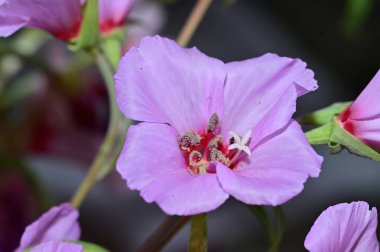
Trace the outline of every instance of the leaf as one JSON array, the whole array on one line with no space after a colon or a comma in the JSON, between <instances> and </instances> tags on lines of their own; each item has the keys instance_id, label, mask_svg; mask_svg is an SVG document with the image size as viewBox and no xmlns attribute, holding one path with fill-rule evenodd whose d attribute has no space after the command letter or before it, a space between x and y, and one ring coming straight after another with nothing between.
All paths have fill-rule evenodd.
<instances>
[{"instance_id":1,"label":"leaf","mask_svg":"<svg viewBox=\"0 0 380 252\"><path fill-rule=\"evenodd\" d=\"M84 15L81 26L79 35L77 39L74 43L69 46L70 49L75 51L81 49L90 50L96 46L99 41L100 34L99 30L98 17L98 0L87 0L84 9Z\"/></svg>"},{"instance_id":2,"label":"leaf","mask_svg":"<svg viewBox=\"0 0 380 252\"><path fill-rule=\"evenodd\" d=\"M190 238L188 250L190 252L207 252L208 243L207 242L207 215L205 214L194 215L192 222L190 234Z\"/></svg>"}]
</instances>

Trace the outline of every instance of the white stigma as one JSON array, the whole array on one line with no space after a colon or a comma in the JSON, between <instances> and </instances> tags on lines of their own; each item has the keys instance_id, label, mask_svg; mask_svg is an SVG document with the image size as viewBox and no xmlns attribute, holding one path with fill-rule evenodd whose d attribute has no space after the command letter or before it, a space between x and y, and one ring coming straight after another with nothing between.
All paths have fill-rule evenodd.
<instances>
[{"instance_id":1,"label":"white stigma","mask_svg":"<svg viewBox=\"0 0 380 252\"><path fill-rule=\"evenodd\" d=\"M231 132L228 133L231 134L234 140L234 143L228 146L228 148L229 150L238 149L238 151L244 151L247 155L251 155L251 151L247 145L250 138L251 138L252 132L253 131L249 130L243 135L245 136L241 137L236 133L231 131Z\"/></svg>"}]
</instances>

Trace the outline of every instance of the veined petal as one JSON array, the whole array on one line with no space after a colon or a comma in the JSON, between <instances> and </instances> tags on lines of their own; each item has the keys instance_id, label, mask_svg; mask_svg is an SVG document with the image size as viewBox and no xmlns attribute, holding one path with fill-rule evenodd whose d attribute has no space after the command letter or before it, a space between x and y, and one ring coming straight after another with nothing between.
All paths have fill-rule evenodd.
<instances>
[{"instance_id":1,"label":"veined petal","mask_svg":"<svg viewBox=\"0 0 380 252\"><path fill-rule=\"evenodd\" d=\"M82 246L78 244L74 244L66 242L54 241L49 241L51 242L46 242L39 245L33 248L30 252L83 252L83 248Z\"/></svg>"},{"instance_id":2,"label":"veined petal","mask_svg":"<svg viewBox=\"0 0 380 252\"><path fill-rule=\"evenodd\" d=\"M128 117L140 121L159 123L167 123L176 128L183 135L188 129L199 130L204 129L213 113L217 113L220 119L223 109L223 87L226 74L223 62L205 55L196 49L185 49L168 39L157 36L144 38L139 47L130 49L122 59L115 77L117 99L120 109Z\"/></svg>"},{"instance_id":3,"label":"veined petal","mask_svg":"<svg viewBox=\"0 0 380 252\"><path fill-rule=\"evenodd\" d=\"M371 147L379 151L380 149L380 117L375 119L374 119L355 121L357 120L350 120L352 127L353 134L359 139Z\"/></svg>"},{"instance_id":4,"label":"veined petal","mask_svg":"<svg viewBox=\"0 0 380 252\"><path fill-rule=\"evenodd\" d=\"M292 116L296 110L296 101L297 97L296 88L293 86L289 86L282 96L278 99L270 110L267 114L255 127L252 131L253 133L249 146L253 148L258 144L264 141L268 138L273 134L276 134L276 132L287 126Z\"/></svg>"},{"instance_id":5,"label":"veined petal","mask_svg":"<svg viewBox=\"0 0 380 252\"><path fill-rule=\"evenodd\" d=\"M59 0L5 0L3 4L0 7L0 14L3 18L0 19L2 21L9 19L11 20L17 18L25 21L24 25L26 26L38 28L48 31L57 37L65 40L74 37L79 30L81 18L80 0L69 0L65 1ZM7 36L11 34L21 27L21 22L16 27L10 26L8 22L1 22L0 25L4 31L8 26L8 32L1 35L3 36Z\"/></svg>"},{"instance_id":6,"label":"veined petal","mask_svg":"<svg viewBox=\"0 0 380 252\"><path fill-rule=\"evenodd\" d=\"M350 119L361 120L380 115L380 104L379 100L380 88L380 69L370 82L353 103L350 107Z\"/></svg>"},{"instance_id":7,"label":"veined petal","mask_svg":"<svg viewBox=\"0 0 380 252\"><path fill-rule=\"evenodd\" d=\"M290 86L295 86L298 96L317 88L316 80L313 77L314 75L312 71L306 68L306 64L299 59L295 59L280 57L274 54L266 54L260 57L239 62L227 63L227 78L224 95L225 105L223 120L223 135L226 136L228 131L234 131L241 135L253 128L262 120Z\"/></svg>"},{"instance_id":8,"label":"veined petal","mask_svg":"<svg viewBox=\"0 0 380 252\"><path fill-rule=\"evenodd\" d=\"M136 0L99 0L99 19L100 29L104 32L108 31L114 28L121 26L125 23L127 17L130 12L135 4Z\"/></svg>"},{"instance_id":9,"label":"veined petal","mask_svg":"<svg viewBox=\"0 0 380 252\"><path fill-rule=\"evenodd\" d=\"M309 176L315 177L319 175L322 158L316 154L309 144L299 125L295 121L291 121L289 125L281 132L264 142L260 144L252 150L252 155L239 162L238 167L232 170L221 164L217 165L217 173L218 179L223 189L232 196L245 203L255 205L278 205L284 203L298 194L302 191L304 183Z\"/></svg>"},{"instance_id":10,"label":"veined petal","mask_svg":"<svg viewBox=\"0 0 380 252\"><path fill-rule=\"evenodd\" d=\"M172 215L191 215L209 211L214 209L221 205L229 196L220 188L215 174L206 174L196 175L191 173L186 167L184 157L179 148L177 140L177 133L174 128L164 124L142 123L138 125L130 127L127 136L125 144L117 162L117 170L127 182L128 186L132 189L139 190L142 197L149 203L156 202L165 213Z\"/></svg>"},{"instance_id":11,"label":"veined petal","mask_svg":"<svg viewBox=\"0 0 380 252\"><path fill-rule=\"evenodd\" d=\"M367 202L354 202L350 204L344 203L333 206L330 207L321 214L315 222L307 236L305 242L305 247L312 252L326 252L345 251L360 252L364 251L369 252L379 252L379 244L376 236L377 220L377 211L375 207L370 210Z\"/></svg>"},{"instance_id":12,"label":"veined petal","mask_svg":"<svg viewBox=\"0 0 380 252\"><path fill-rule=\"evenodd\" d=\"M25 17L19 17L15 16L5 15L0 12L0 37L7 37L11 35L23 27L28 23L29 19ZM1 5L0 7L1 9Z\"/></svg>"},{"instance_id":13,"label":"veined petal","mask_svg":"<svg viewBox=\"0 0 380 252\"><path fill-rule=\"evenodd\" d=\"M26 248L44 242L48 241L71 240L78 240L80 236L80 229L79 225L77 221L79 214L77 209L72 208L69 203L65 203L58 206L51 208L48 212L44 213L41 217L26 228L22 236L20 246L17 251L21 251Z\"/></svg>"}]
</instances>

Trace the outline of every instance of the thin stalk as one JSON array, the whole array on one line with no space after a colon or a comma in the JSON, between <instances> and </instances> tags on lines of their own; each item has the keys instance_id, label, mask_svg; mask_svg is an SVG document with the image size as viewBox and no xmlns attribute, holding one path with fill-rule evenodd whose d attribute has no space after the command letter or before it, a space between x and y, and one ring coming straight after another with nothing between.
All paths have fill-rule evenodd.
<instances>
[{"instance_id":1,"label":"thin stalk","mask_svg":"<svg viewBox=\"0 0 380 252\"><path fill-rule=\"evenodd\" d=\"M192 216L168 216L160 225L142 244L137 250L137 252L156 252L161 250L174 236L189 220Z\"/></svg>"},{"instance_id":2,"label":"thin stalk","mask_svg":"<svg viewBox=\"0 0 380 252\"><path fill-rule=\"evenodd\" d=\"M196 4L186 22L180 33L179 37L178 35L177 43L185 47L186 47L191 38L196 30L205 14L212 2L212 0L198 0L197 4Z\"/></svg>"},{"instance_id":3,"label":"thin stalk","mask_svg":"<svg viewBox=\"0 0 380 252\"><path fill-rule=\"evenodd\" d=\"M95 183L100 179L105 172L111 170L111 167L115 162L109 158L111 155L111 159L115 157L115 152L119 152L121 146L120 139L125 132L127 124L117 107L114 89L113 72L109 63L103 54L98 53L96 57L96 61L99 69L105 81L109 97L110 105L110 123L104 140L85 178L72 198L71 203L74 207L78 208L82 203Z\"/></svg>"}]
</instances>

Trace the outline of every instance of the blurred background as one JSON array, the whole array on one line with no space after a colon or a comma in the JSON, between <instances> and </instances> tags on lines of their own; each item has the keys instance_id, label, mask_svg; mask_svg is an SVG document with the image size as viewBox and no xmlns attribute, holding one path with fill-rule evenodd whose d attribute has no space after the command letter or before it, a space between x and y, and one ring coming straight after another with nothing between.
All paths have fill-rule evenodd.
<instances>
[{"instance_id":1,"label":"blurred background","mask_svg":"<svg viewBox=\"0 0 380 252\"><path fill-rule=\"evenodd\" d=\"M68 51L65 44L40 31L25 29L11 38L0 40L0 252L8 252L17 247L22 233L26 226L52 205L69 200L82 180L97 151L107 129L108 115L107 95L102 79L90 58L84 54L73 54ZM226 62L256 57L267 52L303 59L314 72L319 84L318 90L299 99L296 117L306 114L335 102L353 100L368 83L380 67L380 0L291 0L285 1L265 0L215 0L189 45L197 47L208 55L219 58ZM335 156L330 155L326 146L315 148L325 159L319 179L308 179L303 193L284 205L287 225L281 251L304 251L303 242L314 221L324 209L333 204L358 200L368 201L371 206L380 207L380 164L344 152ZM82 239L100 244L114 252L133 251L160 223L166 217L156 205L145 203L136 192L129 191L117 173L112 173L95 187L81 209ZM266 251L267 243L259 222L244 205L230 198L226 204L208 215L209 251ZM124 50L137 43L141 37L150 34L159 34L175 39L196 1L185 0L167 0L163 1L142 1L130 16L131 26ZM163 251L186 251L189 229L187 225L169 244Z\"/></svg>"}]
</instances>

